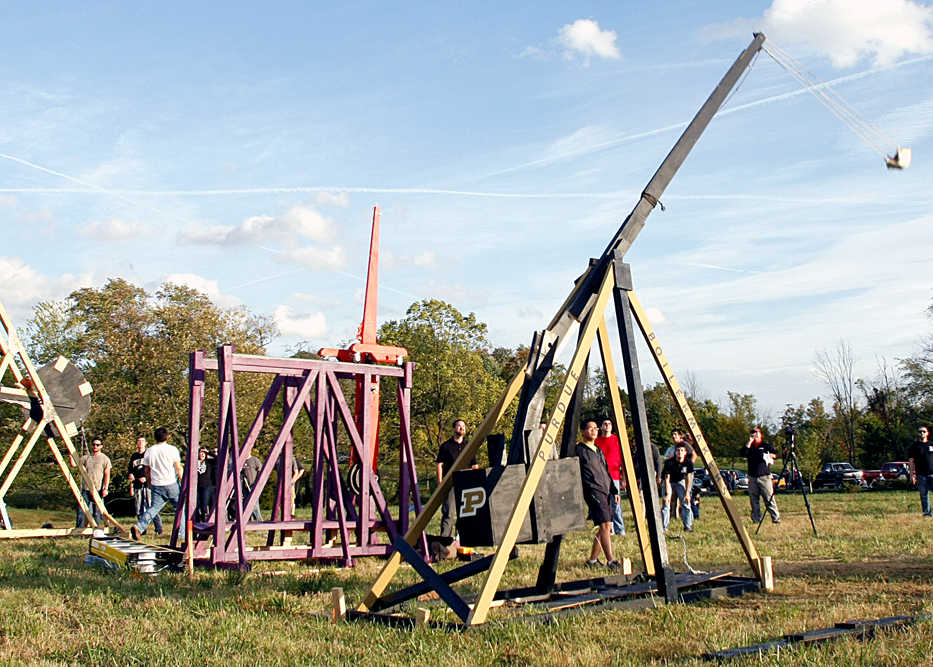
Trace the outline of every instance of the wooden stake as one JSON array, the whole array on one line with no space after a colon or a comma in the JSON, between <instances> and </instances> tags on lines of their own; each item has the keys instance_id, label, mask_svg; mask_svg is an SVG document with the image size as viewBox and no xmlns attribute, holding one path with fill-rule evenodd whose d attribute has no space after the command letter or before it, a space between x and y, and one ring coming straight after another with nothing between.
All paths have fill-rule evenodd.
<instances>
[{"instance_id":1,"label":"wooden stake","mask_svg":"<svg viewBox=\"0 0 933 667\"><path fill-rule=\"evenodd\" d=\"M346 601L343 589L339 587L332 588L332 618L335 623L345 619L346 617Z\"/></svg>"},{"instance_id":2,"label":"wooden stake","mask_svg":"<svg viewBox=\"0 0 933 667\"><path fill-rule=\"evenodd\" d=\"M774 591L774 579L772 557L770 556L763 556L759 558L759 567L761 583L765 591L769 593Z\"/></svg>"},{"instance_id":3,"label":"wooden stake","mask_svg":"<svg viewBox=\"0 0 933 667\"><path fill-rule=\"evenodd\" d=\"M193 530L193 521L189 519L186 523L186 561L188 574L189 578L194 578L195 574L194 557Z\"/></svg>"}]
</instances>

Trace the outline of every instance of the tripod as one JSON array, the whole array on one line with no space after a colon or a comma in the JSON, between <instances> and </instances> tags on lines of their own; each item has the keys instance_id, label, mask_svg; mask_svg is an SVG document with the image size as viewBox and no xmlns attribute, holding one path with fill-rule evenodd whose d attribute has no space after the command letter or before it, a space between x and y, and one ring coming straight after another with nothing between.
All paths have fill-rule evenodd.
<instances>
[{"instance_id":1,"label":"tripod","mask_svg":"<svg viewBox=\"0 0 933 667\"><path fill-rule=\"evenodd\" d=\"M785 474L790 471L790 477L792 484L799 487L802 493L812 528L815 536L818 536L812 511L802 473L800 471L798 461L796 456L795 437L794 433L790 431L789 454L784 456L784 463L780 476L781 480L785 478ZM769 505L773 499L778 487L774 484L771 495L766 505ZM762 524L766 513L762 512L761 518L756 529L756 536L760 530Z\"/></svg>"}]
</instances>

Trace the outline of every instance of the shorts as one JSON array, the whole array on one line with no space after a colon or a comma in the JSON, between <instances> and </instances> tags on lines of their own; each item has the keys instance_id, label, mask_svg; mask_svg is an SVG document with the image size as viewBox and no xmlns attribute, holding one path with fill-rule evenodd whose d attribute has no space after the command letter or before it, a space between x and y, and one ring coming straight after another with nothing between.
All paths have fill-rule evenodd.
<instances>
[{"instance_id":1,"label":"shorts","mask_svg":"<svg viewBox=\"0 0 933 667\"><path fill-rule=\"evenodd\" d=\"M610 523L612 520L612 514L608 494L599 494L588 492L586 494L586 502L589 510L587 518L593 521L595 526L605 523Z\"/></svg>"}]
</instances>

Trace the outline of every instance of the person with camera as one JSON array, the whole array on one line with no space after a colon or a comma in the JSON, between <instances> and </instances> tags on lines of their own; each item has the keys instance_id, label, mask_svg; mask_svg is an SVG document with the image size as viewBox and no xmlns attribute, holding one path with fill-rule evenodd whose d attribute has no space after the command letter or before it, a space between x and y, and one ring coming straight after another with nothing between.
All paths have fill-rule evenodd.
<instances>
[{"instance_id":1,"label":"person with camera","mask_svg":"<svg viewBox=\"0 0 933 667\"><path fill-rule=\"evenodd\" d=\"M758 523L761 519L760 501L763 496L768 511L774 524L780 523L780 514L776 503L770 468L775 460L777 453L773 446L763 441L761 429L756 426L750 432L748 443L741 449L740 454L747 459L748 467L748 491L751 507L751 518L753 523Z\"/></svg>"}]
</instances>

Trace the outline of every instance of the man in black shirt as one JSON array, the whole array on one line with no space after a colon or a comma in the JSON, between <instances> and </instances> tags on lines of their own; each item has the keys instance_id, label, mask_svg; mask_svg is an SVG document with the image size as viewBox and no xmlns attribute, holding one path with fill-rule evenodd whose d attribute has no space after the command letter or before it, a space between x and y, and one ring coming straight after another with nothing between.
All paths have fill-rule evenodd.
<instances>
[{"instance_id":1,"label":"man in black shirt","mask_svg":"<svg viewBox=\"0 0 933 667\"><path fill-rule=\"evenodd\" d=\"M933 510L930 505L929 494L933 489L933 444L929 440L929 428L922 425L919 429L919 440L911 445L908 454L911 470L911 474L920 494L922 511L925 517L933 517Z\"/></svg>"},{"instance_id":2,"label":"man in black shirt","mask_svg":"<svg viewBox=\"0 0 933 667\"><path fill-rule=\"evenodd\" d=\"M577 444L575 452L579 460L584 498L589 509L588 517L598 529L592 545L590 557L586 564L589 568L601 565L597 557L601 548L607 559L606 565L612 570L621 570L621 564L614 558L611 541L612 513L610 503L613 492L613 486L605 456L596 444L599 429L595 421L586 421L581 426L582 442ZM617 495L615 501L620 502Z\"/></svg>"},{"instance_id":3,"label":"man in black shirt","mask_svg":"<svg viewBox=\"0 0 933 667\"><path fill-rule=\"evenodd\" d=\"M769 443L763 442L761 430L758 426L751 430L748 443L741 449L740 454L747 459L748 467L748 490L751 506L751 514L752 522L757 523L761 520L760 500L763 496L773 523L780 523L780 514L775 499L770 469L778 453Z\"/></svg>"},{"instance_id":4,"label":"man in black shirt","mask_svg":"<svg viewBox=\"0 0 933 667\"><path fill-rule=\"evenodd\" d=\"M466 425L462 419L456 419L453 424L453 436L440 446L436 459L437 466L436 470L438 485L444 477L452 468L453 464L468 443L465 441ZM452 485L442 505L441 536L452 536L455 520L455 495ZM471 468L476 469L478 465L475 456L470 461Z\"/></svg>"},{"instance_id":5,"label":"man in black shirt","mask_svg":"<svg viewBox=\"0 0 933 667\"><path fill-rule=\"evenodd\" d=\"M146 475L145 467L142 462L147 446L146 437L139 436L136 440L137 451L130 456L128 467L128 478L131 494L134 499L134 503L137 520L141 518L143 514L149 507L151 503L151 496L150 483ZM157 513L153 519L156 534L161 535L163 531L163 526L160 517Z\"/></svg>"},{"instance_id":6,"label":"man in black shirt","mask_svg":"<svg viewBox=\"0 0 933 667\"><path fill-rule=\"evenodd\" d=\"M664 486L664 496L662 510L663 529L667 530L669 526L672 503L672 498L675 494L680 504L681 517L685 531L692 531L693 514L691 504L691 496L693 480L693 464L688 454L686 443L681 441L676 444L674 456L666 460L663 465L661 475Z\"/></svg>"}]
</instances>

